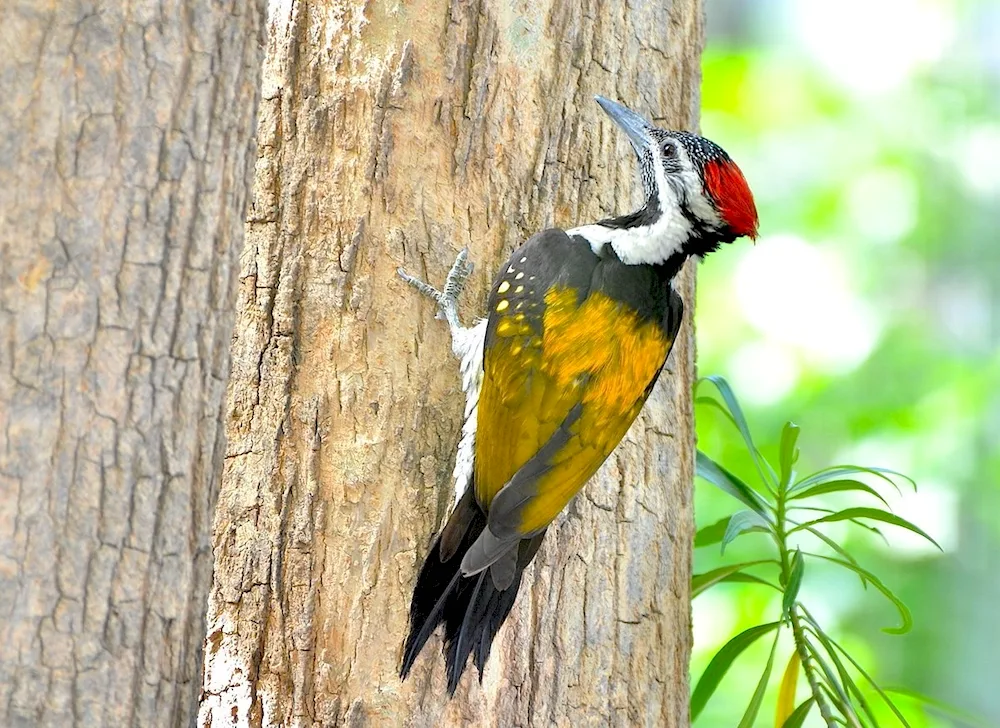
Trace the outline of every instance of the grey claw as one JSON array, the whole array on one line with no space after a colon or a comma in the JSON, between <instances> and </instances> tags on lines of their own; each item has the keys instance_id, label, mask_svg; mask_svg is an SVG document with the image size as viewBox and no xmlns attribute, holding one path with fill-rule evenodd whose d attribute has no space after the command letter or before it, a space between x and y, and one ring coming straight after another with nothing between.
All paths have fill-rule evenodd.
<instances>
[{"instance_id":1,"label":"grey claw","mask_svg":"<svg viewBox=\"0 0 1000 728\"><path fill-rule=\"evenodd\" d=\"M409 274L402 268L397 268L397 275L405 282L436 302L439 309L435 317L447 321L454 337L455 332L463 328L458 318L457 305L460 296L474 267L473 263L469 259L469 248L462 248L448 273L442 290L437 289L421 280Z\"/></svg>"},{"instance_id":2,"label":"grey claw","mask_svg":"<svg viewBox=\"0 0 1000 728\"><path fill-rule=\"evenodd\" d=\"M413 276L407 273L403 267L397 267L396 272L399 278L412 286L417 279Z\"/></svg>"},{"instance_id":3,"label":"grey claw","mask_svg":"<svg viewBox=\"0 0 1000 728\"><path fill-rule=\"evenodd\" d=\"M405 282L417 290L422 294L427 296L439 302L444 294L423 281L407 273L401 268L397 268L397 275Z\"/></svg>"},{"instance_id":4,"label":"grey claw","mask_svg":"<svg viewBox=\"0 0 1000 728\"><path fill-rule=\"evenodd\" d=\"M464 288L468 278L471 273L474 265L468 260L469 252L468 248L463 248L459 253L447 276L443 292L445 297L456 304L457 300Z\"/></svg>"},{"instance_id":5,"label":"grey claw","mask_svg":"<svg viewBox=\"0 0 1000 728\"><path fill-rule=\"evenodd\" d=\"M456 259L455 265L456 267L461 263L463 269L466 277L472 273L474 269L474 263L468 259L469 257L469 251L468 247L463 247Z\"/></svg>"}]
</instances>

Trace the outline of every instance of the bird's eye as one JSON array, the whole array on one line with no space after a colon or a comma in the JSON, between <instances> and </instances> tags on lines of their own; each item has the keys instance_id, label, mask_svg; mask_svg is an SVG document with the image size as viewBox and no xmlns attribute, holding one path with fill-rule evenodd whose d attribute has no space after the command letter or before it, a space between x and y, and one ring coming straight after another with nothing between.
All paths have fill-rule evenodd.
<instances>
[{"instance_id":1,"label":"bird's eye","mask_svg":"<svg viewBox=\"0 0 1000 728\"><path fill-rule=\"evenodd\" d=\"M669 141L664 141L661 148L664 159L673 159L677 157L677 151L676 146L673 142L668 140Z\"/></svg>"}]
</instances>

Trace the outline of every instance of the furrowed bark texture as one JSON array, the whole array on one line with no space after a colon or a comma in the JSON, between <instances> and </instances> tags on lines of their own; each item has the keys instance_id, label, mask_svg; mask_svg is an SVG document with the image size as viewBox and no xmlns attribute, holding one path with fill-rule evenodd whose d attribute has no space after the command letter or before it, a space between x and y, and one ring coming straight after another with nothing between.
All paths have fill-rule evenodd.
<instances>
[{"instance_id":1,"label":"furrowed bark texture","mask_svg":"<svg viewBox=\"0 0 1000 728\"><path fill-rule=\"evenodd\" d=\"M698 0L616 3L593 0L345 2L286 2L273 5L258 138L260 153L241 269L227 429L228 447L215 529L215 573L210 597L201 725L413 725L687 725L693 465L691 323L687 323L646 411L600 473L552 527L479 684L471 665L454 700L447 701L439 639L434 637L406 684L396 677L416 570L452 501L451 473L464 402L444 323L434 320L434 307L394 277L399 264L439 285L459 248L467 245L478 268L464 297L467 320L482 312L489 281L506 255L535 230L597 219L636 204L635 167L626 140L591 99L595 92L617 98L672 127L691 127L696 121L703 18ZM691 306L692 277L686 273L680 286Z\"/></svg>"},{"instance_id":2,"label":"furrowed bark texture","mask_svg":"<svg viewBox=\"0 0 1000 728\"><path fill-rule=\"evenodd\" d=\"M205 602L211 578L210 527L224 450L222 420L237 273L250 183L266 9L263 2L13 0L0 4L0 290L0 726L179 726L192 724L198 703Z\"/></svg>"}]
</instances>

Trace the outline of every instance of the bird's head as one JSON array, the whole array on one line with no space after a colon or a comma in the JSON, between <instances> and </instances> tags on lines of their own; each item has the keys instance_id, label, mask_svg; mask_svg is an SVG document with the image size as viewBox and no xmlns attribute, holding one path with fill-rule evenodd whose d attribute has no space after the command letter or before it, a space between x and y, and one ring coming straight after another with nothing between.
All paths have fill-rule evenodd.
<instances>
[{"instance_id":1,"label":"bird's head","mask_svg":"<svg viewBox=\"0 0 1000 728\"><path fill-rule=\"evenodd\" d=\"M632 215L603 221L597 225L615 227L618 234L608 239L624 262L657 263L679 253L685 255L704 255L742 236L757 238L758 218L753 196L741 171L726 152L715 143L692 133L658 128L621 104L597 95L596 100L615 123L624 131L636 154L646 200L645 207Z\"/></svg>"}]
</instances>

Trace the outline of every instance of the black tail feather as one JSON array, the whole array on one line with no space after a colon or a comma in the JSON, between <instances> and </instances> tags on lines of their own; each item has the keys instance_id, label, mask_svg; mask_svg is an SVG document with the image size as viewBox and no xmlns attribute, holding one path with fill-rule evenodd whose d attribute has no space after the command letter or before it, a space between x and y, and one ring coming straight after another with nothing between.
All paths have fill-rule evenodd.
<instances>
[{"instance_id":1,"label":"black tail feather","mask_svg":"<svg viewBox=\"0 0 1000 728\"><path fill-rule=\"evenodd\" d=\"M411 604L411 629L404 648L404 655L400 673L401 679L406 679L416 658L426 642L433 633L437 625L443 618L443 610L452 592L461 578L461 574L456 572L443 590L437 601L426 615L419 630L415 630L418 623L412 618L413 608ZM416 602L416 594L413 601Z\"/></svg>"},{"instance_id":2,"label":"black tail feather","mask_svg":"<svg viewBox=\"0 0 1000 728\"><path fill-rule=\"evenodd\" d=\"M459 556L442 559L440 553L442 534L436 537L418 575L410 606L410 630L406 641L400 674L402 679L406 678L416 658L435 629L452 609L457 595L468 580L463 578L460 570L461 556L471 545L486 525L486 517L475 501L470 488L456 506L443 533L450 533L458 545L455 551ZM464 534L457 532L451 525L461 521L468 523Z\"/></svg>"},{"instance_id":3,"label":"black tail feather","mask_svg":"<svg viewBox=\"0 0 1000 728\"><path fill-rule=\"evenodd\" d=\"M448 553L442 558L442 535L436 538L421 568L413 594L410 611L410 630L406 641L400 675L405 679L426 642L439 624L444 623L444 647L448 693L454 694L470 654L474 652L480 679L495 636L512 609L525 567L530 563L540 545L544 532L520 542L514 578L509 587L501 591L497 589L488 569L470 577L462 577L460 567L462 558L486 526L486 516L476 502L471 486L457 505L442 534L448 534Z\"/></svg>"},{"instance_id":4,"label":"black tail feather","mask_svg":"<svg viewBox=\"0 0 1000 728\"><path fill-rule=\"evenodd\" d=\"M492 597L489 601L479 631L479 640L474 640L475 652L475 662L481 679L485 664L488 658L493 640L512 609L520 586L524 570L532 560L537 552L545 535L545 530L531 538L520 542L517 561L517 567L514 580L508 588L502 591L493 590ZM488 579L491 588L492 580Z\"/></svg>"},{"instance_id":5,"label":"black tail feather","mask_svg":"<svg viewBox=\"0 0 1000 728\"><path fill-rule=\"evenodd\" d=\"M445 656L448 695L453 695L456 690L471 650L470 639L472 632L480 627L484 600L489 598L494 589L487 572L483 572L463 579L461 597L456 602L460 609L445 616Z\"/></svg>"}]
</instances>

